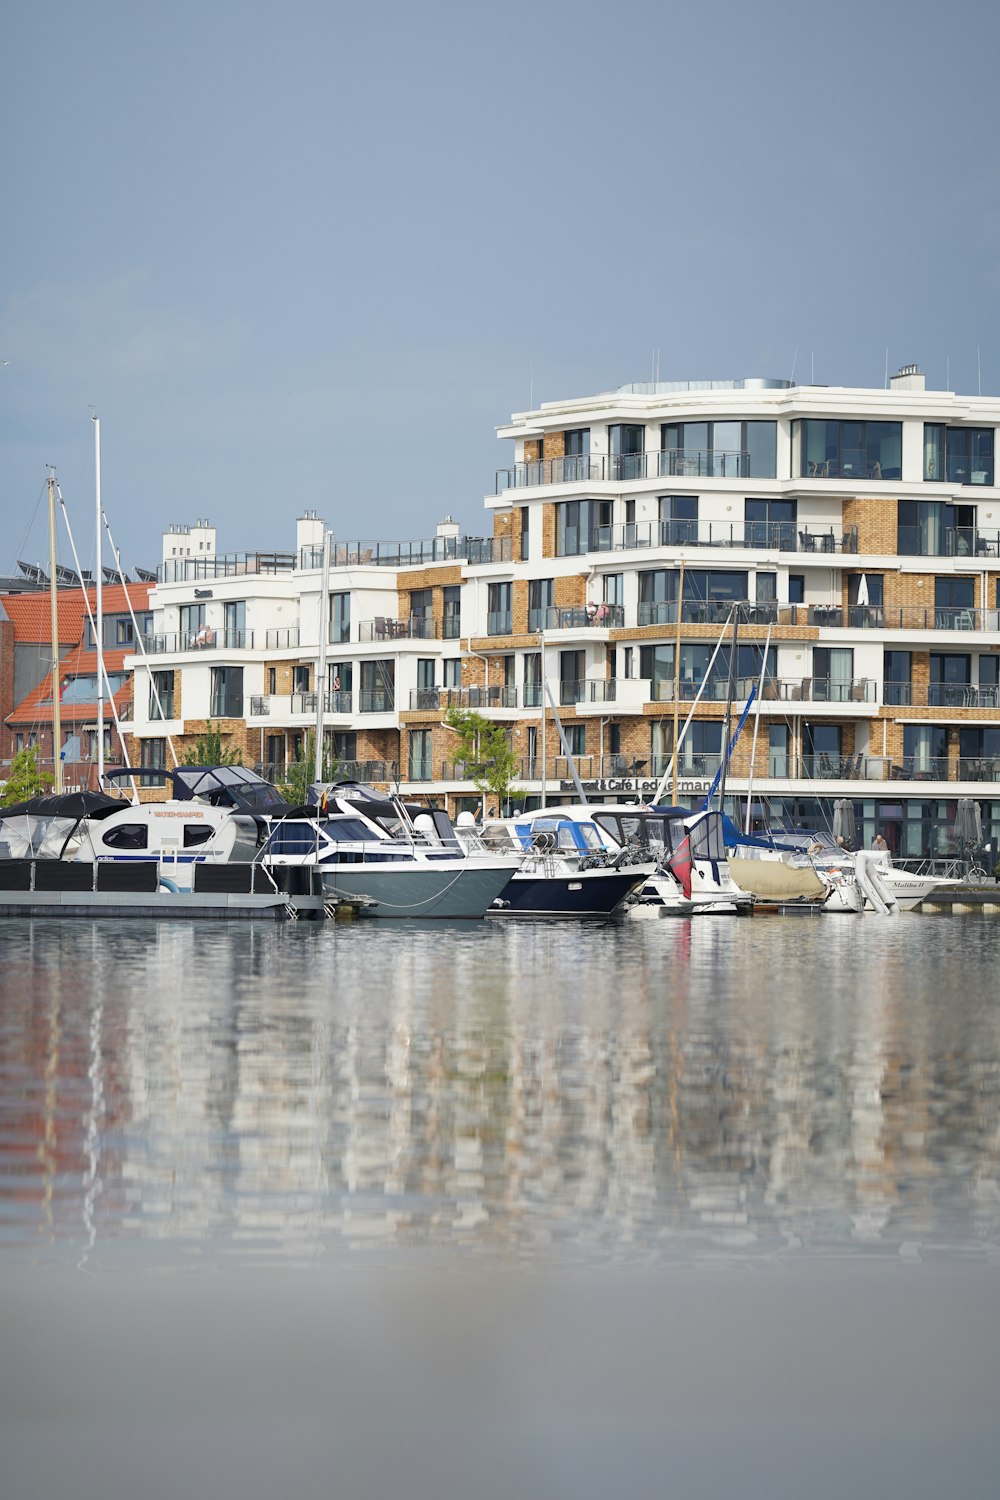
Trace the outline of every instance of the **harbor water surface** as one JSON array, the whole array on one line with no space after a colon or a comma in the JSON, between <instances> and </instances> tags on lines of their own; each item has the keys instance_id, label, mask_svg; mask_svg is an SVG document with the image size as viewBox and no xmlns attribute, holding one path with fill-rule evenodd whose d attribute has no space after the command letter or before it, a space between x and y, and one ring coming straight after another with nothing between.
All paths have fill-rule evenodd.
<instances>
[{"instance_id":1,"label":"harbor water surface","mask_svg":"<svg viewBox=\"0 0 1000 1500\"><path fill-rule=\"evenodd\" d=\"M787 1494L995 1495L1000 1459L996 1411L1000 1372L1000 926L982 917L704 919L612 925L300 925L0 923L0 1310L5 1331L0 1393L0 1495L381 1494L403 1483L412 1495Z\"/></svg>"}]
</instances>

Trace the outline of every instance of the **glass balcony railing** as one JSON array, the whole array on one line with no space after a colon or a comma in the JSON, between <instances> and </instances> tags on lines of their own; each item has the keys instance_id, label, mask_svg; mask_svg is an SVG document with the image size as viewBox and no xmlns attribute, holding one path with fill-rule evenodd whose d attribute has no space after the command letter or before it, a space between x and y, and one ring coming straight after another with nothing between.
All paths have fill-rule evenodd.
<instances>
[{"instance_id":1,"label":"glass balcony railing","mask_svg":"<svg viewBox=\"0 0 1000 1500\"><path fill-rule=\"evenodd\" d=\"M265 638L266 649L271 650L298 649L300 642L300 627L296 626L277 629L270 629L266 631Z\"/></svg>"},{"instance_id":2,"label":"glass balcony railing","mask_svg":"<svg viewBox=\"0 0 1000 1500\"><path fill-rule=\"evenodd\" d=\"M487 635L511 635L513 630L513 620L511 611L494 611L487 614Z\"/></svg>"},{"instance_id":3,"label":"glass balcony railing","mask_svg":"<svg viewBox=\"0 0 1000 1500\"><path fill-rule=\"evenodd\" d=\"M377 690L361 690L360 695L360 713L380 713L393 712L395 703L394 693L383 689Z\"/></svg>"},{"instance_id":4,"label":"glass balcony railing","mask_svg":"<svg viewBox=\"0 0 1000 1500\"><path fill-rule=\"evenodd\" d=\"M372 620L361 622L359 629L359 638L362 642L394 640L432 640L440 638L438 629L432 617L411 615L407 618L376 617Z\"/></svg>"},{"instance_id":5,"label":"glass balcony railing","mask_svg":"<svg viewBox=\"0 0 1000 1500\"><path fill-rule=\"evenodd\" d=\"M454 688L435 687L412 689L409 696L410 711L444 712L453 707L472 709L489 709L516 708L518 703L518 691L514 685L497 685Z\"/></svg>"}]
</instances>

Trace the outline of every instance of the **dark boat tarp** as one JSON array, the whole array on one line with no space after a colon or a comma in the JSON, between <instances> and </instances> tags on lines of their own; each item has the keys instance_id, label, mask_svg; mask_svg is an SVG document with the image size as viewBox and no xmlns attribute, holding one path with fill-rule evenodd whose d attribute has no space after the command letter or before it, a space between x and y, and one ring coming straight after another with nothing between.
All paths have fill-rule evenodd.
<instances>
[{"instance_id":1,"label":"dark boat tarp","mask_svg":"<svg viewBox=\"0 0 1000 1500\"><path fill-rule=\"evenodd\" d=\"M78 819L86 817L104 818L130 804L126 799L109 797L104 793L89 791L78 791L61 794L40 794L21 802L0 808L0 821L8 818L27 815L39 817Z\"/></svg>"}]
</instances>

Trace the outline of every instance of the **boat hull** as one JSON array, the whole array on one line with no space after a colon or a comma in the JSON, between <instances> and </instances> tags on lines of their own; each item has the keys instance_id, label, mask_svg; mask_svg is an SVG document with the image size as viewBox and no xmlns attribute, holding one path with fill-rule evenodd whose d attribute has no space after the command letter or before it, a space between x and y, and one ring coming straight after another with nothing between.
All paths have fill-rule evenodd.
<instances>
[{"instance_id":1,"label":"boat hull","mask_svg":"<svg viewBox=\"0 0 1000 1500\"><path fill-rule=\"evenodd\" d=\"M513 873L510 865L470 865L465 862L443 863L402 870L383 864L322 866L323 893L326 897L364 898L363 915L368 918L456 920L482 918L494 901L504 893Z\"/></svg>"},{"instance_id":2,"label":"boat hull","mask_svg":"<svg viewBox=\"0 0 1000 1500\"><path fill-rule=\"evenodd\" d=\"M488 915L500 918L567 918L579 920L608 920L625 899L647 877L634 869L623 873L616 870L544 875L537 875L527 872L514 875L503 895L502 904L492 909Z\"/></svg>"}]
</instances>

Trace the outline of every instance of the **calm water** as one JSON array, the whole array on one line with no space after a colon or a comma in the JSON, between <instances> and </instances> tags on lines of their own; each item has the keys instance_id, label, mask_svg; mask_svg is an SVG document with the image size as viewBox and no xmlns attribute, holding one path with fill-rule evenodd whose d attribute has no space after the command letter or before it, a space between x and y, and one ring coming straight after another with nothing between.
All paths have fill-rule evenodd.
<instances>
[{"instance_id":1,"label":"calm water","mask_svg":"<svg viewBox=\"0 0 1000 1500\"><path fill-rule=\"evenodd\" d=\"M710 1494L735 1483L747 1494L836 1494L879 1475L895 1494L994 1494L1000 1448L994 1435L1000 1340L1000 922L910 915L896 920L828 918L666 921L579 930L569 925L440 927L0 923L0 1307L15 1360L0 1379L0 1443L15 1478L3 1497L54 1493L67 1478L56 1455L40 1459L35 1424L54 1409L63 1452L78 1456L68 1494L173 1494L179 1463L190 1486L222 1461L216 1493L272 1493L293 1471L302 1493L327 1493L331 1404L314 1407L318 1389L339 1391L339 1453L353 1479L343 1493L376 1494L400 1480L415 1493L664 1493L663 1447L669 1433L677 1494ZM409 1456L358 1434L383 1406L410 1432ZM177 1378L153 1397L144 1383L150 1347ZM105 1356L116 1370L79 1406ZM262 1445L229 1432L250 1414ZM241 1385L249 1370L272 1372L263 1387ZM219 1350L238 1348L239 1378ZM279 1411L283 1436L261 1435Z\"/></svg>"}]
</instances>

